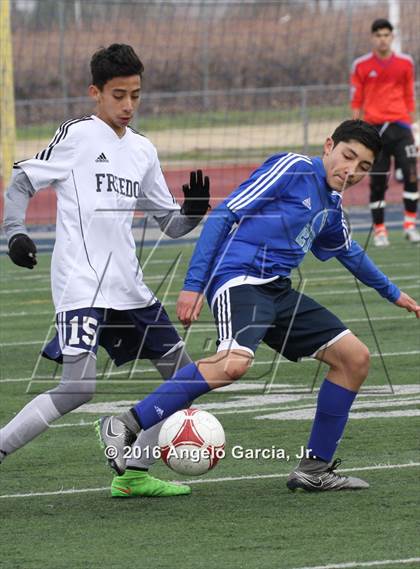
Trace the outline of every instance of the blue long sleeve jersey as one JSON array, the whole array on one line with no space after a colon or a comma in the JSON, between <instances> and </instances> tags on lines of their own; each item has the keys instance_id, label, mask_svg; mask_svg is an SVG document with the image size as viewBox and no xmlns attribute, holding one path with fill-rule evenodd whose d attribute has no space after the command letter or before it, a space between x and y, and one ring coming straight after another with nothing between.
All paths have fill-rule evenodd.
<instances>
[{"instance_id":1,"label":"blue long sleeve jersey","mask_svg":"<svg viewBox=\"0 0 420 569\"><path fill-rule=\"evenodd\" d=\"M184 290L206 293L210 305L223 289L241 284L260 284L274 280L279 277L289 277L292 269L297 268L309 250L322 262L335 257L355 276L363 283L377 290L380 295L394 303L399 297L401 291L373 263L360 245L352 240L342 209L341 194L328 187L322 158L312 158L292 153L273 155L211 213L203 229L194 251L184 283Z\"/></svg>"}]
</instances>

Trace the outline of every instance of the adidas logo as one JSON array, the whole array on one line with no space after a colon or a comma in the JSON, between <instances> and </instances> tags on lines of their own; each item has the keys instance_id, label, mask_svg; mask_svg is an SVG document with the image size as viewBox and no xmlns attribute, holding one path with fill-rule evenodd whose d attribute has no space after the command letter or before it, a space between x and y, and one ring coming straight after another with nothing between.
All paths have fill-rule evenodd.
<instances>
[{"instance_id":1,"label":"adidas logo","mask_svg":"<svg viewBox=\"0 0 420 569\"><path fill-rule=\"evenodd\" d=\"M303 205L310 210L311 210L311 198L309 197L302 201L302 203Z\"/></svg>"},{"instance_id":2,"label":"adidas logo","mask_svg":"<svg viewBox=\"0 0 420 569\"><path fill-rule=\"evenodd\" d=\"M368 74L368 78L369 77L373 78L378 76L377 72L375 71L377 70L373 70Z\"/></svg>"},{"instance_id":3,"label":"adidas logo","mask_svg":"<svg viewBox=\"0 0 420 569\"><path fill-rule=\"evenodd\" d=\"M106 157L104 153L101 153L97 158L95 161L95 162L106 163L104 162L108 163L109 161Z\"/></svg>"},{"instance_id":4,"label":"adidas logo","mask_svg":"<svg viewBox=\"0 0 420 569\"><path fill-rule=\"evenodd\" d=\"M162 417L164 413L163 409L162 409L159 407L155 405L154 408L159 417L162 418Z\"/></svg>"}]
</instances>

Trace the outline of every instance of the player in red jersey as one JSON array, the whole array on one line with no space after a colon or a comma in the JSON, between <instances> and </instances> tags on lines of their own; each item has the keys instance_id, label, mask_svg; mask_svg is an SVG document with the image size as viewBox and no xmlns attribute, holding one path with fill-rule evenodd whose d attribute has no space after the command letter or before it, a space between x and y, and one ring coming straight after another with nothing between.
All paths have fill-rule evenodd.
<instances>
[{"instance_id":1,"label":"player in red jersey","mask_svg":"<svg viewBox=\"0 0 420 569\"><path fill-rule=\"evenodd\" d=\"M388 184L391 155L403 172L404 186L403 198L405 211L403 228L406 238L412 243L420 243L420 234L416 228L416 220L418 197L416 156L417 152L412 130L412 125L415 120L414 69L413 59L408 55L394 53L391 48L394 37L392 24L386 19L377 19L371 25L373 51L354 60L351 75L351 105L354 118L362 118L378 128L383 142L383 153L372 168L370 180L370 205L374 227L374 243L377 247L390 245L385 224L385 194Z\"/></svg>"}]
</instances>

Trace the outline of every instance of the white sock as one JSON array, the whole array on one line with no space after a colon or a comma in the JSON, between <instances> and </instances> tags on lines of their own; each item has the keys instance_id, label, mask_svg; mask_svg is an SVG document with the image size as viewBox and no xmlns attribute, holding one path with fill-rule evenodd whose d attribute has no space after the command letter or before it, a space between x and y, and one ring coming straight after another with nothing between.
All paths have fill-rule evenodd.
<instances>
[{"instance_id":1,"label":"white sock","mask_svg":"<svg viewBox=\"0 0 420 569\"><path fill-rule=\"evenodd\" d=\"M37 396L31 401L4 427L0 431L0 449L8 454L12 453L22 447L38 435L45 431L49 426L49 424L61 416L57 410L49 394L44 393Z\"/></svg>"},{"instance_id":2,"label":"white sock","mask_svg":"<svg viewBox=\"0 0 420 569\"><path fill-rule=\"evenodd\" d=\"M157 452L159 451L158 438L161 427L164 421L162 421L145 431L141 431L138 437L132 447L132 457L127 460L127 467L132 467L144 469L147 469L155 463L158 458Z\"/></svg>"}]
</instances>

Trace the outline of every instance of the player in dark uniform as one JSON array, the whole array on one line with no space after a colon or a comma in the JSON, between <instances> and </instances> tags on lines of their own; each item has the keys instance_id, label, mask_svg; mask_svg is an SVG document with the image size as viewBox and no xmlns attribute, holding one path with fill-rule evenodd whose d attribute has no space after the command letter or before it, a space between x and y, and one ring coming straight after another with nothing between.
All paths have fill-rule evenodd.
<instances>
[{"instance_id":1,"label":"player in dark uniform","mask_svg":"<svg viewBox=\"0 0 420 569\"><path fill-rule=\"evenodd\" d=\"M385 195L388 184L391 157L394 156L396 165L402 170L404 186L403 199L405 209L403 227L406 239L413 243L420 243L420 234L416 227L417 204L419 196L417 182L417 151L412 129L415 119L414 64L410 55L393 53L391 47L393 39L393 26L385 19L374 20L371 28L373 51L356 59L353 64L351 75L351 105L353 112L353 118L362 118L377 128L383 143L382 153L372 168L370 182L370 206L374 228L374 243L377 247L390 245L385 222Z\"/></svg>"},{"instance_id":2,"label":"player in dark uniform","mask_svg":"<svg viewBox=\"0 0 420 569\"><path fill-rule=\"evenodd\" d=\"M116 366L135 359L150 359L164 380L170 377L178 367L188 364L191 360L185 350L184 344L159 301L144 282L142 270L136 255L136 246L132 231L133 212L138 209L154 216L163 232L173 238L184 235L196 227L207 210L209 202L209 181L200 171L191 173L190 184L183 187L185 198L182 208L174 199L164 179L155 147L149 140L132 129L129 124L139 103L143 65L131 47L123 44L114 44L95 53L91 61L92 78L89 93L97 105L95 114L63 123L48 146L34 157L15 165L13 178L6 195L4 227L9 241L9 254L12 262L32 270L36 264L36 246L29 236L24 221L29 199L41 189L52 185L57 195L56 238L51 266L52 291L56 314L57 335L44 349L44 356L63 364L62 378L58 386L34 398L0 430L0 462L47 429L52 422L90 400L94 396L96 379L96 355L99 345L105 347ZM157 446L159 425L141 435L136 443L124 477L114 477L111 490L113 496L170 496L190 493L190 487L156 479L147 473L155 458L150 449Z\"/></svg>"}]
</instances>

